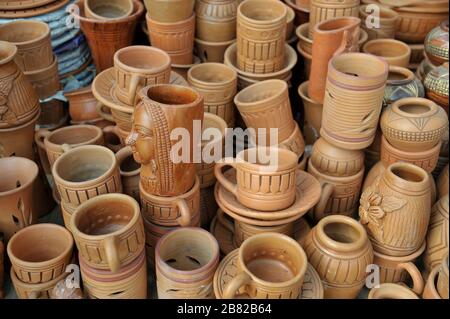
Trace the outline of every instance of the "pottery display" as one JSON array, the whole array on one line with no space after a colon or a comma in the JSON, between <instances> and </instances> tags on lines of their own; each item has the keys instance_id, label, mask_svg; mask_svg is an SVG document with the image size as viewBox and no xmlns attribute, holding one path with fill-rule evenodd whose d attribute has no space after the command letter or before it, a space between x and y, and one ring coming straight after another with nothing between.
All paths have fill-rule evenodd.
<instances>
[{"instance_id":1,"label":"pottery display","mask_svg":"<svg viewBox=\"0 0 450 319\"><path fill-rule=\"evenodd\" d=\"M432 148L441 141L443 134L448 128L448 118L443 108L431 101L423 98L404 98L396 102L384 110L380 120L380 125L384 136L390 145L400 150L407 151L424 151Z\"/></svg>"},{"instance_id":2,"label":"pottery display","mask_svg":"<svg viewBox=\"0 0 450 319\"><path fill-rule=\"evenodd\" d=\"M176 85L154 85L142 89L139 93L140 102L136 107L134 113L133 129L125 142L132 147L136 161L141 164L141 184L143 189L149 193L160 196L174 196L186 193L194 185L196 172L193 154L189 154L189 160L174 164L170 156L172 146L176 144L170 137L170 132L175 128L185 128L190 134L189 146L192 151L194 147L194 138L199 138L193 134L194 120L202 121L204 109L202 96L193 89Z\"/></svg>"},{"instance_id":3,"label":"pottery display","mask_svg":"<svg viewBox=\"0 0 450 319\"><path fill-rule=\"evenodd\" d=\"M384 94L383 103L383 107L386 107L390 105L400 99L411 97L425 97L425 91L423 85L420 80L416 78L413 72L406 68L394 66L389 66L389 71Z\"/></svg>"},{"instance_id":4,"label":"pottery display","mask_svg":"<svg viewBox=\"0 0 450 319\"><path fill-rule=\"evenodd\" d=\"M447 252L447 256L443 258L441 263L441 267L438 274L437 284L437 288L438 292L442 299L449 299L449 256Z\"/></svg>"},{"instance_id":5,"label":"pottery display","mask_svg":"<svg viewBox=\"0 0 450 319\"><path fill-rule=\"evenodd\" d=\"M105 20L112 21L110 20L125 18L131 15L133 11L133 2L130 0L85 0L84 5L85 13L87 18L98 20Z\"/></svg>"},{"instance_id":6,"label":"pottery display","mask_svg":"<svg viewBox=\"0 0 450 319\"><path fill-rule=\"evenodd\" d=\"M443 195L449 194L449 165L447 164L440 174L438 179L437 180L437 186L438 194L439 198L445 196Z\"/></svg>"},{"instance_id":7,"label":"pottery display","mask_svg":"<svg viewBox=\"0 0 450 319\"><path fill-rule=\"evenodd\" d=\"M145 243L144 230L142 219L140 213L139 204L131 196L120 194L106 194L92 198L80 205L73 214L70 223L70 227L78 250L83 260L87 265L96 269L107 270L116 273L136 259L143 252Z\"/></svg>"},{"instance_id":8,"label":"pottery display","mask_svg":"<svg viewBox=\"0 0 450 319\"><path fill-rule=\"evenodd\" d=\"M176 22L187 19L192 15L194 8L195 4L195 0L144 0L145 5L148 13L149 11L150 18L156 21L167 23L171 23Z\"/></svg>"},{"instance_id":9,"label":"pottery display","mask_svg":"<svg viewBox=\"0 0 450 319\"><path fill-rule=\"evenodd\" d=\"M448 61L442 65L433 69L425 75L423 82L425 89L427 98L432 100L444 108L448 115L449 97L449 66Z\"/></svg>"},{"instance_id":10,"label":"pottery display","mask_svg":"<svg viewBox=\"0 0 450 319\"><path fill-rule=\"evenodd\" d=\"M236 38L236 18L238 2L237 0L200 0L195 2L196 22L196 38L204 41L215 42L223 42L232 40Z\"/></svg>"},{"instance_id":11,"label":"pottery display","mask_svg":"<svg viewBox=\"0 0 450 319\"><path fill-rule=\"evenodd\" d=\"M381 57L391 66L398 66L402 67L407 68L410 62L411 50L409 46L403 42L397 40L391 39L375 39L367 42L362 48L362 52L375 55Z\"/></svg>"},{"instance_id":12,"label":"pottery display","mask_svg":"<svg viewBox=\"0 0 450 319\"><path fill-rule=\"evenodd\" d=\"M444 63L449 61L449 20L447 19L438 26L429 32L425 40L425 51L426 55L431 62L436 65L440 65Z\"/></svg>"},{"instance_id":13,"label":"pottery display","mask_svg":"<svg viewBox=\"0 0 450 319\"><path fill-rule=\"evenodd\" d=\"M401 285L395 284L386 283L381 285L377 288L372 288L369 293L368 299L420 299L417 295L409 289Z\"/></svg>"},{"instance_id":14,"label":"pottery display","mask_svg":"<svg viewBox=\"0 0 450 319\"><path fill-rule=\"evenodd\" d=\"M408 68L415 71L419 68L420 63L425 59L424 56L424 49L425 49L423 44L408 44L411 50L410 64Z\"/></svg>"},{"instance_id":15,"label":"pottery display","mask_svg":"<svg viewBox=\"0 0 450 319\"><path fill-rule=\"evenodd\" d=\"M231 45L237 41L234 39L229 41L221 42L204 41L196 38L194 39L195 47L195 52L202 62L212 62L223 63L224 59L224 55L227 48Z\"/></svg>"},{"instance_id":16,"label":"pottery display","mask_svg":"<svg viewBox=\"0 0 450 319\"><path fill-rule=\"evenodd\" d=\"M69 0L52 0L52 3L48 0L36 0L42 3L39 7L34 7L33 2L27 1L20 1L19 5L24 3L27 8L23 8L10 10L0 10L0 18L21 18L34 17L34 16L52 12L59 9L68 4ZM9 6L12 3L9 1L4 4ZM17 7L17 3L13 3L11 7Z\"/></svg>"},{"instance_id":17,"label":"pottery display","mask_svg":"<svg viewBox=\"0 0 450 319\"><path fill-rule=\"evenodd\" d=\"M375 21L374 17L375 11L371 9L368 5L361 5L359 9L359 16L361 20L361 28L367 32L369 40L376 39L390 38L392 39L395 37L396 25L398 17L398 13L393 10L386 7L379 6L376 12L380 14ZM378 22L378 26L370 25Z\"/></svg>"},{"instance_id":18,"label":"pottery display","mask_svg":"<svg viewBox=\"0 0 450 319\"><path fill-rule=\"evenodd\" d=\"M123 193L132 197L137 201L141 200L140 199L139 185L140 179L140 164L136 163L133 157L133 153L130 147L124 147L117 151L115 155L117 159L121 177L121 181L122 185Z\"/></svg>"},{"instance_id":19,"label":"pottery display","mask_svg":"<svg viewBox=\"0 0 450 319\"><path fill-rule=\"evenodd\" d=\"M333 58L329 64L322 120L320 135L333 145L346 149L363 149L372 144L377 129L388 72L388 64L378 57L362 53L344 53ZM361 107L354 108L355 102Z\"/></svg>"},{"instance_id":20,"label":"pottery display","mask_svg":"<svg viewBox=\"0 0 450 319\"><path fill-rule=\"evenodd\" d=\"M426 283L424 289L422 296L423 299L442 299L442 298L437 290L437 278L442 265L438 265L434 267L429 275Z\"/></svg>"},{"instance_id":21,"label":"pottery display","mask_svg":"<svg viewBox=\"0 0 450 319\"><path fill-rule=\"evenodd\" d=\"M389 165L383 173L380 179L364 190L361 197L359 210L360 222L365 226L375 251L392 256L405 256L413 253L419 249L425 240L430 217L431 205L430 176L426 171L412 164L400 162Z\"/></svg>"}]
</instances>

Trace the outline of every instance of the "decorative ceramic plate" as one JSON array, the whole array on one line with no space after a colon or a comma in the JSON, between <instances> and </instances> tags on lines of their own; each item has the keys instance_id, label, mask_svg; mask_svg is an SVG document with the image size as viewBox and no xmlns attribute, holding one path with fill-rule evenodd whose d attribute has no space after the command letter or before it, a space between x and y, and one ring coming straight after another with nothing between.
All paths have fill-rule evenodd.
<instances>
[{"instance_id":1,"label":"decorative ceramic plate","mask_svg":"<svg viewBox=\"0 0 450 319\"><path fill-rule=\"evenodd\" d=\"M239 250L235 249L224 258L219 265L214 276L213 285L215 294L217 299L221 299L222 294L226 286L236 275L238 270L237 266L238 254ZM301 292L298 299L323 299L324 292L323 285L318 274L314 268L309 263L305 275L304 282L301 289ZM245 294L241 294L237 297L240 299L249 299L249 296Z\"/></svg>"},{"instance_id":2,"label":"decorative ceramic plate","mask_svg":"<svg viewBox=\"0 0 450 319\"><path fill-rule=\"evenodd\" d=\"M5 1L1 1L0 4L0 9L3 10L20 10L39 7L56 1L57 0L7 0Z\"/></svg>"},{"instance_id":3,"label":"decorative ceramic plate","mask_svg":"<svg viewBox=\"0 0 450 319\"><path fill-rule=\"evenodd\" d=\"M5 10L0 8L0 18L23 18L36 16L44 14L55 11L66 5L70 0L57 0L38 7L34 7L26 9L19 9L9 10L11 9Z\"/></svg>"},{"instance_id":4,"label":"decorative ceramic plate","mask_svg":"<svg viewBox=\"0 0 450 319\"><path fill-rule=\"evenodd\" d=\"M133 108L128 105L123 103L116 98L114 92L115 80L115 76L114 67L112 67L103 71L97 75L92 84L92 90L94 95L100 102L109 107L122 112L129 113L133 113ZM175 84L183 86L189 86L186 80L182 76L175 72L171 70L170 84Z\"/></svg>"}]
</instances>

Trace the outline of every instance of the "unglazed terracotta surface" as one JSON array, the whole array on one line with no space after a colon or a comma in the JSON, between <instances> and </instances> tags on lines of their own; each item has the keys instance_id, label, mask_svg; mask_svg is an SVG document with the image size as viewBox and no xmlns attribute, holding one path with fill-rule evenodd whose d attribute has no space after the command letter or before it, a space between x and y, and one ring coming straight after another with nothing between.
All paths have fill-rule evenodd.
<instances>
[{"instance_id":1,"label":"unglazed terracotta surface","mask_svg":"<svg viewBox=\"0 0 450 319\"><path fill-rule=\"evenodd\" d=\"M400 99L411 97L425 97L425 90L421 81L416 78L413 72L408 69L401 67L393 66L389 66L389 71L383 99L383 107L386 107Z\"/></svg>"},{"instance_id":2,"label":"unglazed terracotta surface","mask_svg":"<svg viewBox=\"0 0 450 319\"><path fill-rule=\"evenodd\" d=\"M444 63L444 64L433 69L425 75L424 81L424 85L426 92L427 97L432 100L446 109L448 115L448 108L449 104L448 100L449 84L449 66L448 62Z\"/></svg>"},{"instance_id":3,"label":"unglazed terracotta surface","mask_svg":"<svg viewBox=\"0 0 450 319\"><path fill-rule=\"evenodd\" d=\"M362 22L360 27L367 32L369 40L375 39L386 38L394 38L395 36L396 25L398 17L398 13L393 10L386 7L378 7L379 9L379 26L373 27L366 27L366 21L372 22L374 20L372 16L375 12L371 8L366 5L361 5L359 9L359 16Z\"/></svg>"},{"instance_id":4,"label":"unglazed terracotta surface","mask_svg":"<svg viewBox=\"0 0 450 319\"><path fill-rule=\"evenodd\" d=\"M195 4L195 0L144 0L146 8L149 13L150 17L156 21L167 23L177 22L188 18L192 15L194 8Z\"/></svg>"},{"instance_id":5,"label":"unglazed terracotta surface","mask_svg":"<svg viewBox=\"0 0 450 319\"><path fill-rule=\"evenodd\" d=\"M449 20L447 19L438 26L429 32L425 40L425 49L426 55L434 65L439 65L449 61Z\"/></svg>"},{"instance_id":6,"label":"unglazed terracotta surface","mask_svg":"<svg viewBox=\"0 0 450 319\"><path fill-rule=\"evenodd\" d=\"M410 47L404 43L400 41L392 39L376 39L368 41L363 47L362 50L365 53L372 54L376 56L382 57L388 64L393 66L408 67L410 61L411 51Z\"/></svg>"},{"instance_id":7,"label":"unglazed terracotta surface","mask_svg":"<svg viewBox=\"0 0 450 319\"><path fill-rule=\"evenodd\" d=\"M449 193L449 165L447 164L440 174L438 179L437 182L437 188L439 197L441 197Z\"/></svg>"},{"instance_id":8,"label":"unglazed terracotta surface","mask_svg":"<svg viewBox=\"0 0 450 319\"><path fill-rule=\"evenodd\" d=\"M235 39L236 35L236 18L239 1L235 0L223 0L219 1L215 0L200 0L195 2L196 22L196 37L201 40L212 42L223 42Z\"/></svg>"},{"instance_id":9,"label":"unglazed terracotta surface","mask_svg":"<svg viewBox=\"0 0 450 319\"><path fill-rule=\"evenodd\" d=\"M133 10L133 4L132 0L84 0L86 17L91 19L100 20L111 20L125 18L132 14Z\"/></svg>"}]
</instances>

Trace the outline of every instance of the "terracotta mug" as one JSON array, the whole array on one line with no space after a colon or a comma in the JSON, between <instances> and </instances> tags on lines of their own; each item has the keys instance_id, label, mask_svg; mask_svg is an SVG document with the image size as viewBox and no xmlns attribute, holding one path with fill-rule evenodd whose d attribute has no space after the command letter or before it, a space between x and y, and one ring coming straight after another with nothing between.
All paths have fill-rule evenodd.
<instances>
[{"instance_id":1,"label":"terracotta mug","mask_svg":"<svg viewBox=\"0 0 450 319\"><path fill-rule=\"evenodd\" d=\"M130 0L85 0L85 13L87 18L98 20L105 20L110 21L116 19L121 19L131 15L133 11L133 2Z\"/></svg>"},{"instance_id":2,"label":"terracotta mug","mask_svg":"<svg viewBox=\"0 0 450 319\"><path fill-rule=\"evenodd\" d=\"M139 205L132 197L122 194L108 194L98 196L87 201L80 205L72 216L70 226L79 252L84 262L95 269L110 270L114 273L133 261L142 253L145 243L145 239L143 223L141 218Z\"/></svg>"},{"instance_id":3,"label":"terracotta mug","mask_svg":"<svg viewBox=\"0 0 450 319\"><path fill-rule=\"evenodd\" d=\"M420 299L414 292L407 288L401 285L395 284L386 283L381 285L377 288L371 289L368 296L368 299Z\"/></svg>"},{"instance_id":4,"label":"terracotta mug","mask_svg":"<svg viewBox=\"0 0 450 319\"><path fill-rule=\"evenodd\" d=\"M192 15L194 9L195 1L193 0L144 0L147 11L151 18L157 21L169 23L176 22L187 19Z\"/></svg>"},{"instance_id":5,"label":"terracotta mug","mask_svg":"<svg viewBox=\"0 0 450 319\"><path fill-rule=\"evenodd\" d=\"M239 202L247 207L263 211L275 211L285 209L294 203L296 196L296 185L297 155L291 151L273 147L268 148L264 147L259 147L240 151L235 158L225 158L217 162L214 171L216 177L219 183L226 189L234 194ZM231 182L223 175L222 170L223 166L230 166L236 169L237 184Z\"/></svg>"},{"instance_id":6,"label":"terracotta mug","mask_svg":"<svg viewBox=\"0 0 450 319\"><path fill-rule=\"evenodd\" d=\"M44 224L31 225L17 232L10 240L7 249L8 255L17 278L22 282L35 284L48 282L59 277L66 272L66 266L68 266L72 258L72 254L74 242L71 234L68 230L61 226L53 224Z\"/></svg>"},{"instance_id":7,"label":"terracotta mug","mask_svg":"<svg viewBox=\"0 0 450 319\"><path fill-rule=\"evenodd\" d=\"M63 94L68 99L69 105L69 111L70 117L72 121L86 121L95 120L99 118L99 114L97 111L97 104L99 104L98 100L93 95L91 86L83 88ZM112 120L112 116L108 119ZM100 103L100 108L102 106Z\"/></svg>"},{"instance_id":8,"label":"terracotta mug","mask_svg":"<svg viewBox=\"0 0 450 319\"><path fill-rule=\"evenodd\" d=\"M405 43L397 40L391 39L375 39L367 42L362 48L362 52L375 55L381 57L391 66L396 66L403 67L407 68L409 64L411 55L411 50L409 46Z\"/></svg>"},{"instance_id":9,"label":"terracotta mug","mask_svg":"<svg viewBox=\"0 0 450 319\"><path fill-rule=\"evenodd\" d=\"M173 230L162 237L158 242L155 252L156 282L159 299L197 299L214 298L213 285L213 279L215 271L219 263L219 246L216 239L208 232L200 228L186 227Z\"/></svg>"},{"instance_id":10,"label":"terracotta mug","mask_svg":"<svg viewBox=\"0 0 450 319\"><path fill-rule=\"evenodd\" d=\"M238 273L226 286L223 293L223 298L226 299L234 298L242 293L246 293L250 298L279 299L297 299L303 283L307 266L307 258L305 253L300 244L288 236L276 233L265 233L255 235L244 241L239 249L238 258Z\"/></svg>"},{"instance_id":11,"label":"terracotta mug","mask_svg":"<svg viewBox=\"0 0 450 319\"><path fill-rule=\"evenodd\" d=\"M449 299L449 257L447 253L447 256L442 260L441 267L438 274L437 284L437 288L438 292L442 299Z\"/></svg>"},{"instance_id":12,"label":"terracotta mug","mask_svg":"<svg viewBox=\"0 0 450 319\"><path fill-rule=\"evenodd\" d=\"M140 164L135 162L133 155L132 149L129 147L124 147L119 150L115 155L117 159L119 167L121 178L123 193L132 197L139 202L140 199L139 187L140 177Z\"/></svg>"},{"instance_id":13,"label":"terracotta mug","mask_svg":"<svg viewBox=\"0 0 450 319\"><path fill-rule=\"evenodd\" d=\"M170 79L170 68L171 60L168 54L162 50L156 47L142 46L128 46L117 51L114 55L114 66L116 82L114 89L114 94L120 101L133 107L135 104L135 99L139 90L148 85L155 84L168 84Z\"/></svg>"}]
</instances>

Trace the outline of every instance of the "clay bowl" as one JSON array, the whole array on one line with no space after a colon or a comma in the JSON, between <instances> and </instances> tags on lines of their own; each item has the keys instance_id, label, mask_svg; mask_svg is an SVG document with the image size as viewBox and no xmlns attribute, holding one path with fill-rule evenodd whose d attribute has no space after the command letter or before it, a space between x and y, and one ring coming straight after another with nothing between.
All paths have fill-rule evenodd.
<instances>
[{"instance_id":1,"label":"clay bowl","mask_svg":"<svg viewBox=\"0 0 450 319\"><path fill-rule=\"evenodd\" d=\"M144 0L145 6L151 18L156 21L169 23L172 22L177 22L189 18L192 14L194 10L195 0Z\"/></svg>"},{"instance_id":2,"label":"clay bowl","mask_svg":"<svg viewBox=\"0 0 450 319\"><path fill-rule=\"evenodd\" d=\"M109 20L125 18L125 17L130 16L133 10L133 4L131 0L85 0L85 14L87 18L99 20Z\"/></svg>"},{"instance_id":3,"label":"clay bowl","mask_svg":"<svg viewBox=\"0 0 450 319\"><path fill-rule=\"evenodd\" d=\"M397 284L389 283L383 283L378 288L374 288L369 291L368 299L419 299L419 297L412 291L406 287Z\"/></svg>"},{"instance_id":4,"label":"clay bowl","mask_svg":"<svg viewBox=\"0 0 450 319\"><path fill-rule=\"evenodd\" d=\"M411 49L408 45L403 42L397 40L391 39L375 39L369 41L363 46L362 51L366 53L372 54L384 58L389 65L394 66L398 66L407 68L409 64L411 53Z\"/></svg>"},{"instance_id":5,"label":"clay bowl","mask_svg":"<svg viewBox=\"0 0 450 319\"><path fill-rule=\"evenodd\" d=\"M73 121L77 122L94 120L99 118L99 114L97 111L97 99L93 96L91 86L83 88L64 94L69 102L69 113L72 120Z\"/></svg>"}]
</instances>

